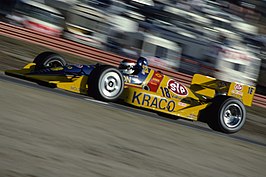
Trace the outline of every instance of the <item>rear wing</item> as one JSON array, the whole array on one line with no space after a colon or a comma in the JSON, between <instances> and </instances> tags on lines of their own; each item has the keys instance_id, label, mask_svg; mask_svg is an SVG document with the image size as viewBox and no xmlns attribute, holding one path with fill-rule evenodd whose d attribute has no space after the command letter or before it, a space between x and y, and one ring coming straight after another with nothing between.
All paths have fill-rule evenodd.
<instances>
[{"instance_id":1,"label":"rear wing","mask_svg":"<svg viewBox=\"0 0 266 177\"><path fill-rule=\"evenodd\" d=\"M234 97L242 101L244 105L249 106L253 105L252 104L253 98L255 94L255 87L236 82L228 82L220 80L217 79L212 77L206 76L199 74L195 74L192 79L190 89L197 94L199 94L207 97L212 98L219 95L225 95Z\"/></svg>"}]
</instances>

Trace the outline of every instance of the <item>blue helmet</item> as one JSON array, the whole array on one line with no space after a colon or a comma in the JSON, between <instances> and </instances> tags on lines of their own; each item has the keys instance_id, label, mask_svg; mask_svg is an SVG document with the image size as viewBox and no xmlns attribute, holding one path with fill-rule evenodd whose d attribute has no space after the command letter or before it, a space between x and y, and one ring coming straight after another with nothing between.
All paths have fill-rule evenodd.
<instances>
[{"instance_id":1,"label":"blue helmet","mask_svg":"<svg viewBox=\"0 0 266 177\"><path fill-rule=\"evenodd\" d=\"M139 57L137 61L137 63L135 67L138 69L141 69L149 67L148 66L148 60L147 59L143 57Z\"/></svg>"}]
</instances>

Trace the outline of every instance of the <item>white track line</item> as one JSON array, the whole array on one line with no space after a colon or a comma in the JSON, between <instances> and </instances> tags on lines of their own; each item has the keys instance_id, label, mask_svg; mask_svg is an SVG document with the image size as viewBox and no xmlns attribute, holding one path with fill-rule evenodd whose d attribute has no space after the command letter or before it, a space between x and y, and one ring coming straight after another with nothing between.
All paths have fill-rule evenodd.
<instances>
[{"instance_id":1,"label":"white track line","mask_svg":"<svg viewBox=\"0 0 266 177\"><path fill-rule=\"evenodd\" d=\"M84 98L85 100L98 103L104 104L108 104L109 103L97 100L86 98Z\"/></svg>"}]
</instances>

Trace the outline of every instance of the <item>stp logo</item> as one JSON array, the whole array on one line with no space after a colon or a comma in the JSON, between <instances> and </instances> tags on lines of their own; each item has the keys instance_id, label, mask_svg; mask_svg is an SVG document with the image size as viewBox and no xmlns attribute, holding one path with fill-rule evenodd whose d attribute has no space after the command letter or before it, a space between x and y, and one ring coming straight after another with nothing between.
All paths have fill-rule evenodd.
<instances>
[{"instance_id":1,"label":"stp logo","mask_svg":"<svg viewBox=\"0 0 266 177\"><path fill-rule=\"evenodd\" d=\"M176 94L182 96L187 96L188 94L188 89L187 91L186 87L172 79L168 81L168 85L167 83L169 89Z\"/></svg>"},{"instance_id":2,"label":"stp logo","mask_svg":"<svg viewBox=\"0 0 266 177\"><path fill-rule=\"evenodd\" d=\"M236 84L235 87L236 90L241 91L242 89L242 85L240 84Z\"/></svg>"}]
</instances>

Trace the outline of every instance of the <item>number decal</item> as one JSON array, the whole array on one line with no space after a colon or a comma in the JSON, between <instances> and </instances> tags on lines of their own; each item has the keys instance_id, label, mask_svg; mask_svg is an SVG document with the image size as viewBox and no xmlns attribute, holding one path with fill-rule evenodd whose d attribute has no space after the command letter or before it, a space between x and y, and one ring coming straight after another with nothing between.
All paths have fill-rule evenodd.
<instances>
[{"instance_id":1,"label":"number decal","mask_svg":"<svg viewBox=\"0 0 266 177\"><path fill-rule=\"evenodd\" d=\"M169 91L169 89L165 87L164 89L166 97L171 98Z\"/></svg>"},{"instance_id":2,"label":"number decal","mask_svg":"<svg viewBox=\"0 0 266 177\"><path fill-rule=\"evenodd\" d=\"M248 92L248 94L253 94L254 88L253 87L249 87Z\"/></svg>"},{"instance_id":3,"label":"number decal","mask_svg":"<svg viewBox=\"0 0 266 177\"><path fill-rule=\"evenodd\" d=\"M163 97L166 97L171 98L171 96L168 88L164 87L165 88L161 87L160 88L162 92Z\"/></svg>"}]
</instances>

